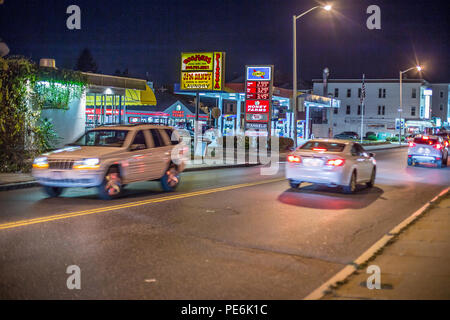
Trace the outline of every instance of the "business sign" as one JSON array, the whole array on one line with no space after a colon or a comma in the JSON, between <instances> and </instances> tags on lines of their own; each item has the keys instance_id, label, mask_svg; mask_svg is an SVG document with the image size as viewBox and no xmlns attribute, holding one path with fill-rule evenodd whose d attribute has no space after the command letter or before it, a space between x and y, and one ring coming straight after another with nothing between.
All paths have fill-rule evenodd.
<instances>
[{"instance_id":1,"label":"business sign","mask_svg":"<svg viewBox=\"0 0 450 320\"><path fill-rule=\"evenodd\" d=\"M270 108L270 104L268 100L246 100L246 113L269 113Z\"/></svg>"},{"instance_id":2,"label":"business sign","mask_svg":"<svg viewBox=\"0 0 450 320\"><path fill-rule=\"evenodd\" d=\"M182 71L186 71L190 70L195 71L212 71L214 58L213 55L215 54L211 52L204 53L181 53L182 65Z\"/></svg>"},{"instance_id":3,"label":"business sign","mask_svg":"<svg viewBox=\"0 0 450 320\"><path fill-rule=\"evenodd\" d=\"M246 130L251 130L249 129L256 130L263 130L267 131L267 123L255 123L250 122L246 123Z\"/></svg>"},{"instance_id":4,"label":"business sign","mask_svg":"<svg viewBox=\"0 0 450 320\"><path fill-rule=\"evenodd\" d=\"M270 66L247 66L246 69L246 80L249 81L254 80L258 81L263 80L269 81L273 79L271 78L272 72L272 67Z\"/></svg>"},{"instance_id":5,"label":"business sign","mask_svg":"<svg viewBox=\"0 0 450 320\"><path fill-rule=\"evenodd\" d=\"M213 76L212 72L182 72L181 79L181 90L212 90L213 83L212 80Z\"/></svg>"},{"instance_id":6,"label":"business sign","mask_svg":"<svg viewBox=\"0 0 450 320\"><path fill-rule=\"evenodd\" d=\"M254 113L247 113L245 118L247 122L262 122L267 123L269 119L268 114Z\"/></svg>"},{"instance_id":7,"label":"business sign","mask_svg":"<svg viewBox=\"0 0 450 320\"><path fill-rule=\"evenodd\" d=\"M180 89L182 90L195 91L218 91L223 90L224 82L225 52L204 52L200 53L181 53L181 74Z\"/></svg>"},{"instance_id":8,"label":"business sign","mask_svg":"<svg viewBox=\"0 0 450 320\"><path fill-rule=\"evenodd\" d=\"M246 97L245 106L245 126L246 130L251 130L249 129L260 131L261 134L270 134L271 105L273 86L273 81L272 77L273 71L273 66L245 66L246 81L245 88L246 92L245 99Z\"/></svg>"}]
</instances>

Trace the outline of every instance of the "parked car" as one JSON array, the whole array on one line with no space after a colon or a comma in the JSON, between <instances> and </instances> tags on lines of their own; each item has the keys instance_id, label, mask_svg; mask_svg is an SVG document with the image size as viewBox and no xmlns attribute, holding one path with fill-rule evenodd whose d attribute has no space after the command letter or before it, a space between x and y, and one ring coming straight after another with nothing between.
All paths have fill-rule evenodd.
<instances>
[{"instance_id":1,"label":"parked car","mask_svg":"<svg viewBox=\"0 0 450 320\"><path fill-rule=\"evenodd\" d=\"M409 142L408 154L408 158L407 162L408 166L414 165L420 163L429 163L436 164L437 167L440 168L447 165L448 157L448 150L445 146L442 138L438 136L430 136L424 135L415 137L414 140Z\"/></svg>"},{"instance_id":2,"label":"parked car","mask_svg":"<svg viewBox=\"0 0 450 320\"><path fill-rule=\"evenodd\" d=\"M315 139L307 142L292 153L288 155L286 165L286 176L292 188L297 188L304 182L326 185L332 187L342 187L345 193L352 193L356 191L356 187L358 183L364 183L369 187L373 187L375 182L376 172L376 161L373 153L367 153L360 144L351 141L332 139Z\"/></svg>"},{"instance_id":3,"label":"parked car","mask_svg":"<svg viewBox=\"0 0 450 320\"><path fill-rule=\"evenodd\" d=\"M348 140L355 139L359 139L359 135L355 132L350 131L346 131L341 133L340 133L334 136L335 139L341 139Z\"/></svg>"},{"instance_id":4,"label":"parked car","mask_svg":"<svg viewBox=\"0 0 450 320\"><path fill-rule=\"evenodd\" d=\"M159 180L164 191L173 191L180 184L180 174L184 169L184 161L183 154L186 150L185 144L180 144L172 128L159 125L140 124L136 125L102 126L88 131L73 143L61 149L40 156L34 160L32 174L48 195L52 197L58 197L67 187L97 187L100 198L105 199L112 199L120 196L125 185L134 182L152 180ZM179 145L181 149L178 156L173 159L172 150Z\"/></svg>"}]
</instances>

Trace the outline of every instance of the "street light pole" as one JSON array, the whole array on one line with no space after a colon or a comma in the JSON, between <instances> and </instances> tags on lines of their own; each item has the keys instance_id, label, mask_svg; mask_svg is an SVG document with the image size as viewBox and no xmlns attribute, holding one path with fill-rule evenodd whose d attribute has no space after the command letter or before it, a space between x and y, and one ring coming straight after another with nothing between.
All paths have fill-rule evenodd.
<instances>
[{"instance_id":1,"label":"street light pole","mask_svg":"<svg viewBox=\"0 0 450 320\"><path fill-rule=\"evenodd\" d=\"M319 6L316 6L308 10L297 16L295 14L293 17L293 92L292 101L293 119L294 125L293 123L294 135L294 146L297 147L297 111L298 113L297 106L297 52L296 21L303 16L312 11L319 8L322 8L328 11L332 10L331 9L331 5L327 5L323 7ZM304 135L307 133L305 131Z\"/></svg>"},{"instance_id":2,"label":"street light pole","mask_svg":"<svg viewBox=\"0 0 450 320\"><path fill-rule=\"evenodd\" d=\"M403 103L402 88L402 80L403 74L408 72L414 69L417 69L419 72L424 68L422 67L418 65L419 66L412 67L404 71L400 71L399 74L399 83L400 91L399 89L400 98L399 96L400 101L399 116L399 145L401 145L401 139L402 121L402 113L403 109L402 107Z\"/></svg>"}]
</instances>

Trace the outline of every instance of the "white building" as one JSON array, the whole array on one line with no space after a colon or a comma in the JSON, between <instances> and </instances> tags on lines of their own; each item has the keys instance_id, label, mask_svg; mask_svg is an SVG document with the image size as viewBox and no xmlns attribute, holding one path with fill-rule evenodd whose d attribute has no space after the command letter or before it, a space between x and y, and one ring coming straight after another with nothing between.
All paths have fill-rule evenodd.
<instances>
[{"instance_id":1,"label":"white building","mask_svg":"<svg viewBox=\"0 0 450 320\"><path fill-rule=\"evenodd\" d=\"M374 132L378 134L394 135L399 133L399 118L406 122L406 130L402 134L415 131L422 131L427 127L431 127L431 97L432 93L431 85L421 79L406 79L402 80L403 95L402 110L400 118L400 94L399 79L365 79L365 86L366 94L363 127L364 136L367 132ZM341 100L341 108L328 112L326 124L328 128L331 124L333 135L345 131L353 131L361 134L361 98L362 79L330 79L328 83L328 95ZM323 79L313 81L313 88L314 94L323 94ZM313 123L313 134L316 130L323 133L323 129L315 129Z\"/></svg>"},{"instance_id":2,"label":"white building","mask_svg":"<svg viewBox=\"0 0 450 320\"><path fill-rule=\"evenodd\" d=\"M450 84L446 83L438 83L431 85L433 91L432 100L432 117L439 118L444 126L450 127L450 98L449 94Z\"/></svg>"}]
</instances>

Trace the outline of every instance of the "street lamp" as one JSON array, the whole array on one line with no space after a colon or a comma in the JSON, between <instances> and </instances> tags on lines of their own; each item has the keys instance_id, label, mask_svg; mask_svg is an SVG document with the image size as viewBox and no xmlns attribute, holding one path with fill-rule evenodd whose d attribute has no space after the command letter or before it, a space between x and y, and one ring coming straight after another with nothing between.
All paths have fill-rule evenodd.
<instances>
[{"instance_id":1,"label":"street lamp","mask_svg":"<svg viewBox=\"0 0 450 320\"><path fill-rule=\"evenodd\" d=\"M401 145L401 138L402 120L402 104L403 100L402 95L402 80L403 74L415 69L420 72L421 71L423 70L423 67L419 65L417 65L406 70L402 71L399 72L399 76L400 96L400 102L399 115L400 113L399 122L399 145Z\"/></svg>"},{"instance_id":2,"label":"street lamp","mask_svg":"<svg viewBox=\"0 0 450 320\"><path fill-rule=\"evenodd\" d=\"M332 7L331 5L327 5L323 6L316 6L306 11L299 15L294 15L293 18L293 100L293 110L294 132L294 146L297 146L297 52L296 21L308 13L316 9L321 8L327 11L331 11Z\"/></svg>"}]
</instances>

